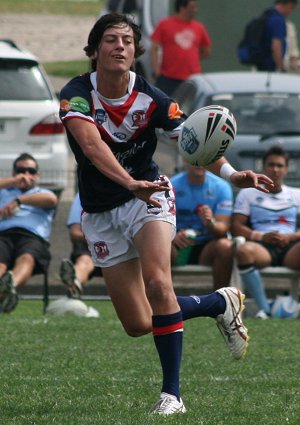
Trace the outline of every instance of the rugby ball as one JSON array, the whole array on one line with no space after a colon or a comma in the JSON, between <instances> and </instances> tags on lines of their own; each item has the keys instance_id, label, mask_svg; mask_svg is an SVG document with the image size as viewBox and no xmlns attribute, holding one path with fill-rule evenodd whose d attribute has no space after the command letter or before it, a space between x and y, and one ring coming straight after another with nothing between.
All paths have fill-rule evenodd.
<instances>
[{"instance_id":1,"label":"rugby ball","mask_svg":"<svg viewBox=\"0 0 300 425\"><path fill-rule=\"evenodd\" d=\"M271 316L277 318L291 319L295 319L298 318L299 314L299 305L297 301L293 299L290 295L286 295L288 296L277 296L272 306L271 311Z\"/></svg>"},{"instance_id":2,"label":"rugby ball","mask_svg":"<svg viewBox=\"0 0 300 425\"><path fill-rule=\"evenodd\" d=\"M88 313L88 308L86 304L80 300L68 298L69 297L62 297L50 303L46 310L47 313L49 314L61 316L65 315L69 315L82 316L86 317Z\"/></svg>"},{"instance_id":3,"label":"rugby ball","mask_svg":"<svg viewBox=\"0 0 300 425\"><path fill-rule=\"evenodd\" d=\"M231 112L225 107L218 105L212 105L197 110L187 118L181 129L178 140L178 146L179 152L183 159L192 165L197 166L204 166L214 162L223 156L234 140L237 130L236 120Z\"/></svg>"}]
</instances>

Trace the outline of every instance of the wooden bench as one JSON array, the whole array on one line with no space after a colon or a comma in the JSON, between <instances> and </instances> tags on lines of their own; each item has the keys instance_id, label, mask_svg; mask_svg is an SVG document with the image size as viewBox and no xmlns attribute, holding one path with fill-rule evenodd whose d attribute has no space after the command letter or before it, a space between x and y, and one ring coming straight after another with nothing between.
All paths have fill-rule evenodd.
<instances>
[{"instance_id":1,"label":"wooden bench","mask_svg":"<svg viewBox=\"0 0 300 425\"><path fill-rule=\"evenodd\" d=\"M259 270L263 278L265 277L277 279L289 279L291 288L290 292L294 299L298 301L299 290L300 276L300 271L284 267L267 267ZM212 269L210 266L194 265L186 265L182 266L172 266L172 276L212 276ZM242 290L243 290L243 286L240 278L238 270L236 266L234 266L231 281L232 286L235 286ZM199 285L201 284L199 281Z\"/></svg>"}]
</instances>

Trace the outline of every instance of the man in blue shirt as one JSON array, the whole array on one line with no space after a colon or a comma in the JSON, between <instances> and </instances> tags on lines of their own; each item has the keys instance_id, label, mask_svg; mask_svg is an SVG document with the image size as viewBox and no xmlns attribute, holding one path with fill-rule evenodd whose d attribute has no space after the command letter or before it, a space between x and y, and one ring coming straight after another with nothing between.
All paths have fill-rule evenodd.
<instances>
[{"instance_id":1,"label":"man in blue shirt","mask_svg":"<svg viewBox=\"0 0 300 425\"><path fill-rule=\"evenodd\" d=\"M49 190L40 188L36 185L39 179L38 165L35 159L29 154L23 153L13 162L13 177L0 178L0 308L2 312L9 313L15 308L18 302L17 288L25 283L33 274L42 271L50 263L49 240L52 221L57 203L57 196Z\"/></svg>"},{"instance_id":2,"label":"man in blue shirt","mask_svg":"<svg viewBox=\"0 0 300 425\"><path fill-rule=\"evenodd\" d=\"M213 281L215 290L230 284L230 280L232 269L232 241L226 238L229 231L233 200L233 195L231 187L229 183L204 169L204 167L196 167L186 163L187 171L175 175L171 180L175 190L176 196L176 212L177 232L172 244L172 264L183 264L179 260L180 252L188 247L192 247L185 264L196 264L209 265L213 267ZM192 229L197 233L193 240L189 239L186 234L186 229Z\"/></svg>"},{"instance_id":3,"label":"man in blue shirt","mask_svg":"<svg viewBox=\"0 0 300 425\"><path fill-rule=\"evenodd\" d=\"M273 71L284 72L284 59L287 48L287 30L286 19L295 9L297 5L297 0L276 0L274 5L270 12L266 22L263 39L263 48L265 55L263 62L256 67L260 71Z\"/></svg>"}]
</instances>

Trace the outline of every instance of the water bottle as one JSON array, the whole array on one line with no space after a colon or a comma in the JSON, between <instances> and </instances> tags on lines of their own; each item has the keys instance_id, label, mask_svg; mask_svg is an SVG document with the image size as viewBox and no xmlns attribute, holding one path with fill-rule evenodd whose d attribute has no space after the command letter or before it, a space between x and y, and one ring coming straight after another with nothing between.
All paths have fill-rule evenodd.
<instances>
[{"instance_id":1,"label":"water bottle","mask_svg":"<svg viewBox=\"0 0 300 425\"><path fill-rule=\"evenodd\" d=\"M176 266L180 266L185 265L188 263L189 257L194 245L189 245L189 246L179 249L176 259L175 264ZM197 232L193 229L187 229L184 231L187 238L191 240L195 240L197 236Z\"/></svg>"}]
</instances>

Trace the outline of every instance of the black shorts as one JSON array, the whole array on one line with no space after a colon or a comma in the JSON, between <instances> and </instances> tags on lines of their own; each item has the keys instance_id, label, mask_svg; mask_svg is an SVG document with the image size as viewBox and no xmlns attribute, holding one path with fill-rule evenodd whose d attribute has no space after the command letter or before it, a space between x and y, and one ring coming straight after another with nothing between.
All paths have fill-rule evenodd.
<instances>
[{"instance_id":1,"label":"black shorts","mask_svg":"<svg viewBox=\"0 0 300 425\"><path fill-rule=\"evenodd\" d=\"M282 266L286 253L299 241L295 241L290 243L284 247L274 246L276 245L269 244L262 242L257 242L259 243L264 247L265 247L270 254L271 256L271 266L275 267L276 266Z\"/></svg>"},{"instance_id":2,"label":"black shorts","mask_svg":"<svg viewBox=\"0 0 300 425\"><path fill-rule=\"evenodd\" d=\"M72 263L75 263L78 257L79 257L82 255L87 255L91 256L87 243L83 242L75 241L77 242L72 242L72 252L70 256Z\"/></svg>"},{"instance_id":3,"label":"black shorts","mask_svg":"<svg viewBox=\"0 0 300 425\"><path fill-rule=\"evenodd\" d=\"M77 241L72 243L73 250L70 256L70 260L71 260L73 264L75 264L78 257L82 255L87 255L91 257L90 251L89 251L87 243ZM93 272L90 274L89 278L96 276L102 276L102 272L100 267L95 267Z\"/></svg>"},{"instance_id":4,"label":"black shorts","mask_svg":"<svg viewBox=\"0 0 300 425\"><path fill-rule=\"evenodd\" d=\"M32 255L35 261L34 273L42 273L46 267L48 267L51 259L51 255L49 249L49 243L41 238L26 230L21 228L13 228L0 233L0 263L4 263L8 269L12 269L16 259L23 254L28 253Z\"/></svg>"},{"instance_id":5,"label":"black shorts","mask_svg":"<svg viewBox=\"0 0 300 425\"><path fill-rule=\"evenodd\" d=\"M190 252L187 264L194 265L200 264L199 263L199 258L203 249L210 240L206 240L200 244L194 245L192 248L191 252Z\"/></svg>"}]
</instances>

